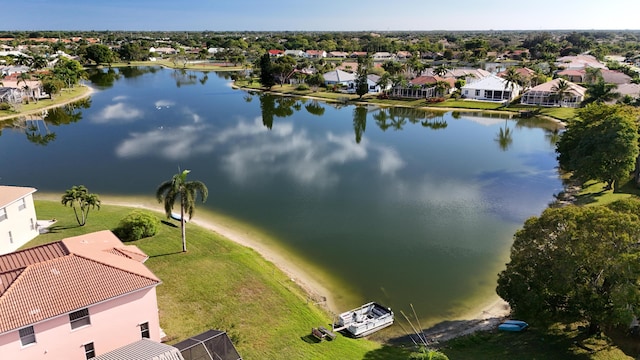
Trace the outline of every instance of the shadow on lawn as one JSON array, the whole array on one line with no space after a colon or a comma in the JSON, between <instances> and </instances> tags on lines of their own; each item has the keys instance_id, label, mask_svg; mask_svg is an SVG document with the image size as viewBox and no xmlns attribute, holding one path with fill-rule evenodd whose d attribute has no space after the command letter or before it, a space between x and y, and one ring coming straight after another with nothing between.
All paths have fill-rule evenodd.
<instances>
[{"instance_id":1,"label":"shadow on lawn","mask_svg":"<svg viewBox=\"0 0 640 360\"><path fill-rule=\"evenodd\" d=\"M177 228L178 226L173 223L170 222L165 220L161 220L161 223L165 225L170 227Z\"/></svg>"},{"instance_id":2,"label":"shadow on lawn","mask_svg":"<svg viewBox=\"0 0 640 360\"><path fill-rule=\"evenodd\" d=\"M46 232L44 233L57 233L66 230L80 227L80 225L70 226L64 226L54 225L56 226L52 226L48 227Z\"/></svg>"},{"instance_id":3,"label":"shadow on lawn","mask_svg":"<svg viewBox=\"0 0 640 360\"><path fill-rule=\"evenodd\" d=\"M184 253L181 251L176 251L178 252L166 253L164 254L150 255L149 258L155 258L167 256L180 254Z\"/></svg>"}]
</instances>

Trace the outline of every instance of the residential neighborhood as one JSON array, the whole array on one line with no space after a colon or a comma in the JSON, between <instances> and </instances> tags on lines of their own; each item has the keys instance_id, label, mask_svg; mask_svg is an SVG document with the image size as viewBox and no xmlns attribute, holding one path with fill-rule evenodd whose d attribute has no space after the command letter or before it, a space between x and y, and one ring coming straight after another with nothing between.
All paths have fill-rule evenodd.
<instances>
[{"instance_id":1,"label":"residential neighborhood","mask_svg":"<svg viewBox=\"0 0 640 360\"><path fill-rule=\"evenodd\" d=\"M0 359L199 360L258 358L324 358L387 359L453 359L462 354L481 359L500 352L519 359L519 346L531 353L590 357L592 353L640 355L637 350L638 316L633 305L639 297L636 230L640 228L638 149L640 88L640 34L636 31L228 31L32 31L0 31L0 128L6 157L21 162L25 152L41 161L12 178L13 161L0 176ZM469 305L442 299L443 314L419 313L407 299L438 302L434 291L413 293L423 264L470 279L469 284L442 279L428 284L438 289L449 286L478 304ZM74 186L61 197L28 178L56 177L54 188L71 177L109 189L111 202L67 196L85 185ZM348 332L350 324L367 324L377 314L337 311L336 306L358 301L361 295L381 317L396 314L396 324L382 332ZM215 204L195 213L197 189L203 202L210 193L201 181L185 181L195 160L205 160ZM119 174L133 172L149 174L177 167L180 172L157 188ZM454 162L441 156L455 128L470 139L483 136L484 144L464 143ZM394 257L397 249L429 260L389 262L379 262L379 255ZM365 241L379 235L382 242L342 246L360 233ZM133 194L117 195L111 184L136 184ZM558 273L571 268L571 276L544 277L547 267ZM65 146L80 154L77 158L56 155ZM450 162L473 172L435 168ZM528 257L534 259L535 279L527 278ZM451 269L446 261L462 260L469 268ZM397 289L395 276L406 278L409 290ZM435 236L416 236L413 231L443 230ZM550 284L548 294L536 288L541 277ZM460 227L442 222L460 215ZM579 292L561 293L581 280ZM413 318L405 316L400 301L412 310ZM162 235L143 233L147 227L161 230ZM571 320L554 319L555 312Z\"/></svg>"}]
</instances>

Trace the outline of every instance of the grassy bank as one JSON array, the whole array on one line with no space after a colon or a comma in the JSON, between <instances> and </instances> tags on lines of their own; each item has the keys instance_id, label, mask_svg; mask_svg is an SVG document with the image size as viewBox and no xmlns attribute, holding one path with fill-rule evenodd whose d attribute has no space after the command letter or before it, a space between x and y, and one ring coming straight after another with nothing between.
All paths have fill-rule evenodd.
<instances>
[{"instance_id":1,"label":"grassy bank","mask_svg":"<svg viewBox=\"0 0 640 360\"><path fill-rule=\"evenodd\" d=\"M191 224L187 225L188 253L181 253L180 228L163 223L157 236L133 242L150 256L146 264L163 282L157 289L161 325L173 343L212 328L227 330L244 359L407 359L407 351L396 347L384 347L377 343L363 339L352 339L340 336L333 342L314 342L309 336L311 327L330 324L331 320L325 311L309 301L304 291L271 263L266 261L253 250L243 247L212 232ZM41 235L27 245L32 246L95 231L115 228L120 219L132 210L124 207L105 205L98 211L91 211L86 227L78 227L71 209L63 207L56 201L36 200L38 219L57 218L51 233Z\"/></svg>"},{"instance_id":2,"label":"grassy bank","mask_svg":"<svg viewBox=\"0 0 640 360\"><path fill-rule=\"evenodd\" d=\"M64 104L78 100L88 95L91 91L90 87L82 86L75 86L74 88L68 89L63 89L60 94L54 96L53 99L43 99L36 101L31 100L28 104L23 104L19 106L17 110L0 110L0 120L2 120L19 116L36 113L48 108L60 106Z\"/></svg>"}]
</instances>

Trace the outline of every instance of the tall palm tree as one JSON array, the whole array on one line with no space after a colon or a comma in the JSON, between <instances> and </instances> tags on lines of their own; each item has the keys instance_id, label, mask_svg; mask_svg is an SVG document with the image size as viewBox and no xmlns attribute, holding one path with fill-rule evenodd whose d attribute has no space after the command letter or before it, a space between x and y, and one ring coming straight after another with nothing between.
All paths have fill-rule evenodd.
<instances>
[{"instance_id":1,"label":"tall palm tree","mask_svg":"<svg viewBox=\"0 0 640 360\"><path fill-rule=\"evenodd\" d=\"M434 74L441 77L445 75L448 71L448 69L446 65L444 64L440 64L440 65L434 68L433 71Z\"/></svg>"},{"instance_id":2,"label":"tall palm tree","mask_svg":"<svg viewBox=\"0 0 640 360\"><path fill-rule=\"evenodd\" d=\"M571 88L571 86L569 82L563 79L559 79L557 83L551 88L554 97L561 107L562 100L563 101L569 96Z\"/></svg>"},{"instance_id":3,"label":"tall palm tree","mask_svg":"<svg viewBox=\"0 0 640 360\"><path fill-rule=\"evenodd\" d=\"M174 175L171 180L166 181L160 184L156 192L156 197L159 202L164 204L164 208L167 218L171 218L171 213L175 202L178 197L180 198L180 216L183 252L187 252L186 243L185 220L185 214L188 214L190 220L193 215L195 208L195 203L198 193L199 193L203 203L205 202L208 196L208 189L205 184L199 181L187 181L186 178L190 170L185 170L180 173Z\"/></svg>"},{"instance_id":4,"label":"tall palm tree","mask_svg":"<svg viewBox=\"0 0 640 360\"><path fill-rule=\"evenodd\" d=\"M517 85L522 83L522 78L520 74L515 67L512 66L507 69L506 73L502 76L505 81L505 91L510 90L512 94Z\"/></svg>"}]
</instances>

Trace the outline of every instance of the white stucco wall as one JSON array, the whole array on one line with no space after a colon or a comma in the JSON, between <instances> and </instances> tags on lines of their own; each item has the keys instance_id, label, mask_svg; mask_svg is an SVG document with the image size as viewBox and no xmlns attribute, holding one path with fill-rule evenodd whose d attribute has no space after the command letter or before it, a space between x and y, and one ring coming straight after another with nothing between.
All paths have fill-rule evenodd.
<instances>
[{"instance_id":1,"label":"white stucco wall","mask_svg":"<svg viewBox=\"0 0 640 360\"><path fill-rule=\"evenodd\" d=\"M0 208L0 219L6 212L6 219L0 221L0 254L5 254L16 250L38 235L37 225L37 220L32 193L21 198Z\"/></svg>"}]
</instances>

